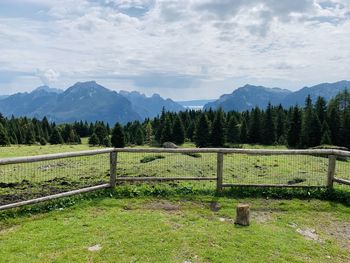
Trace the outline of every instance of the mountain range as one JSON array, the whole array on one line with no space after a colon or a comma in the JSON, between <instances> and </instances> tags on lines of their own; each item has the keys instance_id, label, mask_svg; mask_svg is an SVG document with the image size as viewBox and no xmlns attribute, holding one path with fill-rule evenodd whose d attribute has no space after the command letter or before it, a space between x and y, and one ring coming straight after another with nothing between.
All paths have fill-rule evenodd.
<instances>
[{"instance_id":1,"label":"mountain range","mask_svg":"<svg viewBox=\"0 0 350 263\"><path fill-rule=\"evenodd\" d=\"M323 83L310 87L306 87L294 92L286 89L276 88L269 88L261 86L256 86L248 84L235 90L230 94L224 94L218 99L212 102L210 102L204 105L204 109L208 110L209 108L216 109L221 108L225 111L235 110L240 111L249 110L255 107L265 108L269 102L273 105L277 105L281 104L282 106L287 107L294 105L304 105L306 97L310 95L312 100L315 102L318 96L324 97L327 101L345 89L350 90L350 81L343 80L335 83Z\"/></svg>"},{"instance_id":2,"label":"mountain range","mask_svg":"<svg viewBox=\"0 0 350 263\"><path fill-rule=\"evenodd\" d=\"M70 87L65 91L44 86L38 88L29 93L17 93L0 100L0 112L6 116L23 116L41 118L45 116L50 120L58 123L71 122L79 120L85 120L89 122L102 121L112 124L119 122L123 124L129 121L139 120L141 121L145 118L151 118L159 114L164 106L165 110L174 111L185 110L182 106L169 99L163 99L157 94L147 98L144 94L136 92L129 92L123 91L119 93L108 89L98 84L93 80L88 82L79 82Z\"/></svg>"},{"instance_id":3,"label":"mountain range","mask_svg":"<svg viewBox=\"0 0 350 263\"><path fill-rule=\"evenodd\" d=\"M31 92L19 93L8 96L0 95L0 112L4 115L9 117L13 115L17 117L22 116L41 118L45 116L51 121L59 123L70 122L82 120L91 122L102 121L112 124L119 122L124 124L130 121L138 120L142 121L146 118L152 118L158 115L164 107L166 110L176 112L190 108L198 109L202 107L207 110L221 108L226 111L234 110L239 111L249 110L257 106L261 108L265 108L269 102L273 105L282 105L286 107L294 105L304 105L305 99L309 94L315 103L318 96L323 96L327 101L343 90L346 89L350 90L350 81L344 81L332 83L324 83L309 87L305 87L297 91L293 92L287 89L275 88L269 88L262 86L246 85L235 90L230 94L225 94L216 100L197 100L176 102L170 99L163 99L159 94L154 94L150 97L135 91L130 92L126 91L122 91L118 92L110 90L98 84L94 81L84 82L78 82L64 91L46 86L42 86L37 88Z\"/></svg>"}]
</instances>

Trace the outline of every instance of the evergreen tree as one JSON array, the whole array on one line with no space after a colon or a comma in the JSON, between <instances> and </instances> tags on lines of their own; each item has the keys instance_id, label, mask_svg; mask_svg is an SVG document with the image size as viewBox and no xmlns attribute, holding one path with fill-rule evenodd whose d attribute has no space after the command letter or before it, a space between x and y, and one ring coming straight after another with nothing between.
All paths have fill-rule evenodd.
<instances>
[{"instance_id":1,"label":"evergreen tree","mask_svg":"<svg viewBox=\"0 0 350 263\"><path fill-rule=\"evenodd\" d=\"M220 147L224 146L226 140L225 135L225 121L223 111L220 109L216 112L215 117L212 125L211 134L211 145L214 147Z\"/></svg>"},{"instance_id":2,"label":"evergreen tree","mask_svg":"<svg viewBox=\"0 0 350 263\"><path fill-rule=\"evenodd\" d=\"M273 119L271 102L269 103L266 110L263 123L263 132L262 143L266 145L272 145L274 142L275 144L275 127Z\"/></svg>"},{"instance_id":3,"label":"evergreen tree","mask_svg":"<svg viewBox=\"0 0 350 263\"><path fill-rule=\"evenodd\" d=\"M39 144L43 146L47 144L47 142L45 138L43 137L41 137L39 141L41 143Z\"/></svg>"},{"instance_id":4,"label":"evergreen tree","mask_svg":"<svg viewBox=\"0 0 350 263\"><path fill-rule=\"evenodd\" d=\"M320 96L318 96L317 99L315 106L315 110L316 114L319 119L320 123L324 124L323 123L326 118L326 110L327 112L326 102L324 98Z\"/></svg>"},{"instance_id":5,"label":"evergreen tree","mask_svg":"<svg viewBox=\"0 0 350 263\"><path fill-rule=\"evenodd\" d=\"M106 127L104 124L105 123L97 123L95 127L95 130L94 131L98 138L100 143L102 143L105 137L109 135Z\"/></svg>"},{"instance_id":6,"label":"evergreen tree","mask_svg":"<svg viewBox=\"0 0 350 263\"><path fill-rule=\"evenodd\" d=\"M306 98L304 113L302 123L301 142L302 147L307 147L311 146L313 120L314 118L314 114L312 102L310 95L308 95L307 100Z\"/></svg>"},{"instance_id":7,"label":"evergreen tree","mask_svg":"<svg viewBox=\"0 0 350 263\"><path fill-rule=\"evenodd\" d=\"M245 119L246 118L243 118L242 123L240 127L240 142L243 143L247 143L248 137L247 123Z\"/></svg>"},{"instance_id":8,"label":"evergreen tree","mask_svg":"<svg viewBox=\"0 0 350 263\"><path fill-rule=\"evenodd\" d=\"M248 142L253 144L260 143L261 141L261 112L259 108L257 107L252 110L250 121L248 135Z\"/></svg>"},{"instance_id":9,"label":"evergreen tree","mask_svg":"<svg viewBox=\"0 0 350 263\"><path fill-rule=\"evenodd\" d=\"M349 149L350 149L350 107L349 107L345 109L343 114L341 128L340 134L342 139L341 142L341 146L343 146Z\"/></svg>"},{"instance_id":10,"label":"evergreen tree","mask_svg":"<svg viewBox=\"0 0 350 263\"><path fill-rule=\"evenodd\" d=\"M91 145L95 146L100 144L100 142L98 136L97 137L96 133L93 133L89 138L88 143Z\"/></svg>"},{"instance_id":11,"label":"evergreen tree","mask_svg":"<svg viewBox=\"0 0 350 263\"><path fill-rule=\"evenodd\" d=\"M179 116L176 116L175 119L172 131L172 137L175 144L181 145L183 144L185 140L185 136L184 127L182 122Z\"/></svg>"},{"instance_id":12,"label":"evergreen tree","mask_svg":"<svg viewBox=\"0 0 350 263\"><path fill-rule=\"evenodd\" d=\"M195 131L195 143L197 147L205 147L209 145L210 133L209 131L210 127L208 119L205 113L202 113L197 123Z\"/></svg>"},{"instance_id":13,"label":"evergreen tree","mask_svg":"<svg viewBox=\"0 0 350 263\"><path fill-rule=\"evenodd\" d=\"M145 129L146 134L146 138L145 138L147 143L151 145L153 140L153 129L150 121L148 121L146 126Z\"/></svg>"},{"instance_id":14,"label":"evergreen tree","mask_svg":"<svg viewBox=\"0 0 350 263\"><path fill-rule=\"evenodd\" d=\"M276 125L276 137L278 144L286 144L286 133L285 135L286 127L286 118L285 114L281 105L280 105L277 112Z\"/></svg>"},{"instance_id":15,"label":"evergreen tree","mask_svg":"<svg viewBox=\"0 0 350 263\"><path fill-rule=\"evenodd\" d=\"M144 143L144 135L141 127L138 127L136 131L135 137L135 141L137 145L143 145Z\"/></svg>"},{"instance_id":16,"label":"evergreen tree","mask_svg":"<svg viewBox=\"0 0 350 263\"><path fill-rule=\"evenodd\" d=\"M63 144L64 142L60 131L56 126L54 129L53 127L52 133L49 140L50 144Z\"/></svg>"},{"instance_id":17,"label":"evergreen tree","mask_svg":"<svg viewBox=\"0 0 350 263\"><path fill-rule=\"evenodd\" d=\"M103 141L102 144L102 145L106 147L110 147L111 145L111 140L109 136L106 136Z\"/></svg>"},{"instance_id":18,"label":"evergreen tree","mask_svg":"<svg viewBox=\"0 0 350 263\"><path fill-rule=\"evenodd\" d=\"M328 125L326 121L327 120L324 120L322 126L322 132L321 130L322 136L321 141L321 145L331 145L332 143L330 135L330 130Z\"/></svg>"},{"instance_id":19,"label":"evergreen tree","mask_svg":"<svg viewBox=\"0 0 350 263\"><path fill-rule=\"evenodd\" d=\"M29 125L26 130L25 143L25 144L30 145L34 144L36 141L35 134L33 129L31 125Z\"/></svg>"},{"instance_id":20,"label":"evergreen tree","mask_svg":"<svg viewBox=\"0 0 350 263\"><path fill-rule=\"evenodd\" d=\"M288 134L287 138L287 142L289 147L299 147L301 142L300 140L301 130L301 113L298 107L296 105L293 110L289 126Z\"/></svg>"},{"instance_id":21,"label":"evergreen tree","mask_svg":"<svg viewBox=\"0 0 350 263\"><path fill-rule=\"evenodd\" d=\"M229 120L227 131L227 140L229 143L233 143L233 144L241 142L240 141L240 133L236 117L233 115L232 115Z\"/></svg>"},{"instance_id":22,"label":"evergreen tree","mask_svg":"<svg viewBox=\"0 0 350 263\"><path fill-rule=\"evenodd\" d=\"M320 145L321 140L322 136L322 130L321 132L322 126L318 117L314 112L312 119L311 128L309 142L309 146L313 147L319 145Z\"/></svg>"},{"instance_id":23,"label":"evergreen tree","mask_svg":"<svg viewBox=\"0 0 350 263\"><path fill-rule=\"evenodd\" d=\"M173 141L172 134L172 124L170 119L169 116L166 116L163 127L162 132L161 138L160 143L169 142Z\"/></svg>"},{"instance_id":24,"label":"evergreen tree","mask_svg":"<svg viewBox=\"0 0 350 263\"><path fill-rule=\"evenodd\" d=\"M2 123L0 121L0 146L6 146L10 144L9 138L7 133Z\"/></svg>"},{"instance_id":25,"label":"evergreen tree","mask_svg":"<svg viewBox=\"0 0 350 263\"><path fill-rule=\"evenodd\" d=\"M117 122L112 131L112 136L111 140L112 146L117 148L121 148L125 147L125 137L123 127L118 123Z\"/></svg>"},{"instance_id":26,"label":"evergreen tree","mask_svg":"<svg viewBox=\"0 0 350 263\"><path fill-rule=\"evenodd\" d=\"M331 100L328 106L327 115L328 116L327 120L328 126L329 124L330 134L331 140L334 145L339 145L341 144L340 133L339 135L341 123L340 116L340 112L338 102L335 100Z\"/></svg>"}]
</instances>

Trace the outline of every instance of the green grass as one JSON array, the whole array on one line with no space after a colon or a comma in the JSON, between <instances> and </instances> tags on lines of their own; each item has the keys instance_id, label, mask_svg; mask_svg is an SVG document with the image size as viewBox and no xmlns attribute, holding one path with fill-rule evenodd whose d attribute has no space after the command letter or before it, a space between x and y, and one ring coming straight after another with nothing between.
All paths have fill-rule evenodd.
<instances>
[{"instance_id":1,"label":"green grass","mask_svg":"<svg viewBox=\"0 0 350 263\"><path fill-rule=\"evenodd\" d=\"M344 230L350 227L350 208L336 203L314 200L306 201L294 200L236 199L224 197L198 196L189 195L185 197L153 198L149 197L127 198L109 198L105 197L80 201L72 207L39 214L19 216L0 221L0 262L208 262L349 262L350 232ZM233 224L236 204L243 202L251 205L252 224L248 227L240 227ZM297 231L315 229L317 240L309 240ZM91 252L88 248L99 244L102 250Z\"/></svg>"}]
</instances>

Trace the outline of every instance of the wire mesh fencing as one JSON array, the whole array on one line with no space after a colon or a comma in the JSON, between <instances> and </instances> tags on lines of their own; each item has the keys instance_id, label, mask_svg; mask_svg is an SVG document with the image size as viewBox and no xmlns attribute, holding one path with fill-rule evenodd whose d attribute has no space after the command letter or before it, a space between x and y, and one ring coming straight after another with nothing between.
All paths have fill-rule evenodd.
<instances>
[{"instance_id":1,"label":"wire mesh fencing","mask_svg":"<svg viewBox=\"0 0 350 263\"><path fill-rule=\"evenodd\" d=\"M224 169L223 176L224 183L230 184L249 185L274 185L297 186L325 186L327 181L328 161L328 156L297 155L258 155L236 154L226 154L224 157Z\"/></svg>"},{"instance_id":2,"label":"wire mesh fencing","mask_svg":"<svg viewBox=\"0 0 350 263\"><path fill-rule=\"evenodd\" d=\"M343 157L337 157L335 172L335 178L342 179L344 179L350 181L350 158L342 156ZM337 184L333 185L337 188L342 189L349 189L349 186L347 185L335 183Z\"/></svg>"},{"instance_id":3,"label":"wire mesh fencing","mask_svg":"<svg viewBox=\"0 0 350 263\"><path fill-rule=\"evenodd\" d=\"M0 205L5 205L11 203L28 200L36 198L88 187L109 182L109 154L98 154L100 155L73 157L35 162L0 165Z\"/></svg>"},{"instance_id":4,"label":"wire mesh fencing","mask_svg":"<svg viewBox=\"0 0 350 263\"><path fill-rule=\"evenodd\" d=\"M165 183L171 187L189 186L199 190L222 190L222 187L237 185L254 186L291 186L302 187L311 186L320 187L331 186L334 182L350 184L350 164L348 152L328 150L282 150L228 149L130 149L104 149L80 152L18 158L0 159L0 209L36 202L43 199L48 200L62 196L61 192L67 195L99 189L124 184L138 184L143 183L154 184ZM343 181L335 180L340 177Z\"/></svg>"},{"instance_id":5,"label":"wire mesh fencing","mask_svg":"<svg viewBox=\"0 0 350 263\"><path fill-rule=\"evenodd\" d=\"M128 182L132 181L135 183L145 182L146 181L155 183L166 182L174 186L182 185L195 186L198 188L213 187L215 188L216 176L216 153L158 153L136 152L119 152L117 160L117 178L130 179ZM119 181L119 185L126 182Z\"/></svg>"}]
</instances>

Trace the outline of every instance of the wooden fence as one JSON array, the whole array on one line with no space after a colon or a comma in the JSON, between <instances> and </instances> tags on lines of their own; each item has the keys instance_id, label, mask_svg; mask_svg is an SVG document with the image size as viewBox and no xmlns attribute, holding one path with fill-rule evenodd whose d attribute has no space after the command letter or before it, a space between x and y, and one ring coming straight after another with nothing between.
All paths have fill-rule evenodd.
<instances>
[{"instance_id":1,"label":"wooden fence","mask_svg":"<svg viewBox=\"0 0 350 263\"><path fill-rule=\"evenodd\" d=\"M311 187L309 186L282 184L230 184L224 182L224 155L229 154L234 154L257 155L261 156L265 155L304 155L326 157L328 158L328 172L324 175L327 180L325 187L332 188L335 182L341 184L350 185L350 180L335 177L336 163L337 157L341 157L346 158L350 157L350 152L340 150L324 149L300 150L279 150L257 149L241 149L219 148L180 148L174 149L152 148L108 148L104 149L54 154L41 155L35 156L0 159L0 167L6 165L31 163L76 157L101 155L102 154L109 154L109 182L93 186L75 190L13 203L4 205L0 205L0 210L7 209L54 199L111 187L115 188L118 182L138 182L161 181L209 181L216 181L216 189L219 193L224 187L242 186L265 187ZM216 177L190 177L186 176L176 177L128 177L118 176L117 172L118 160L118 154L127 153L149 153L168 154L172 153L191 154L216 154Z\"/></svg>"}]
</instances>

